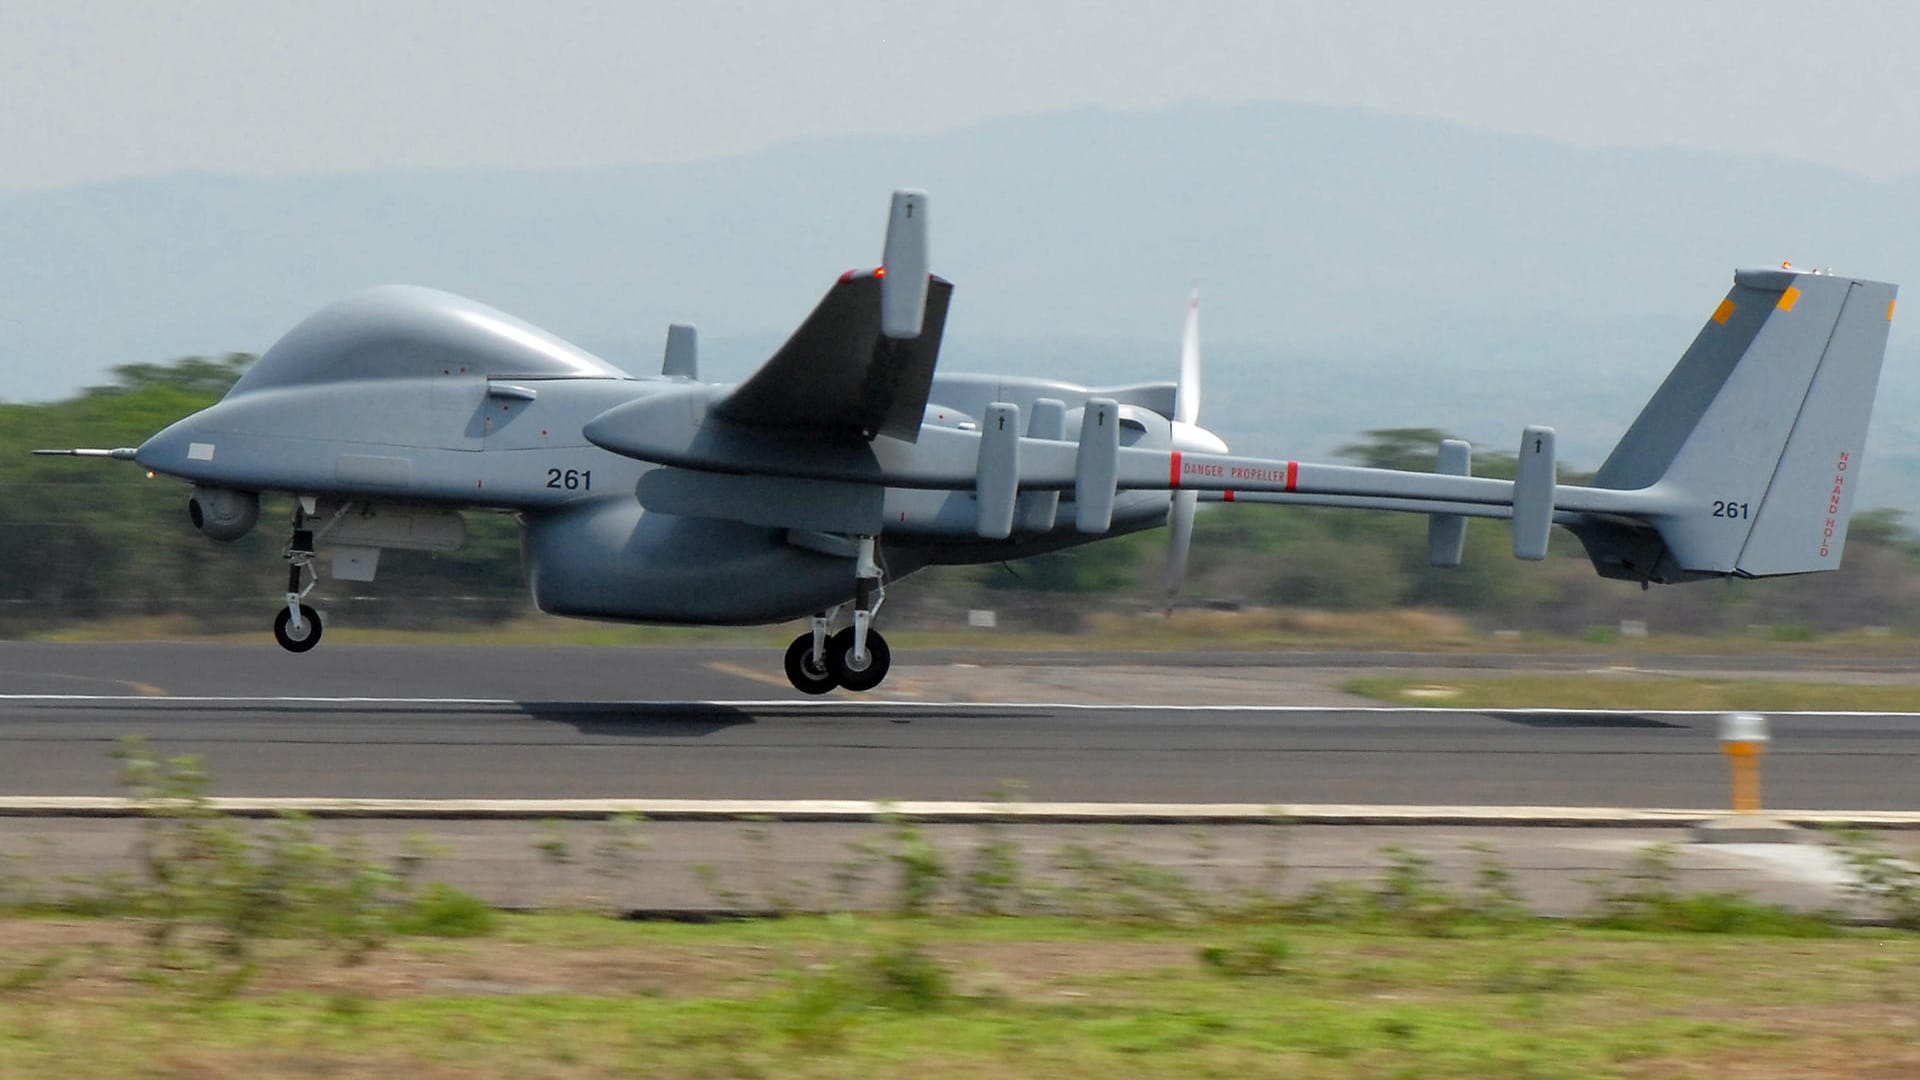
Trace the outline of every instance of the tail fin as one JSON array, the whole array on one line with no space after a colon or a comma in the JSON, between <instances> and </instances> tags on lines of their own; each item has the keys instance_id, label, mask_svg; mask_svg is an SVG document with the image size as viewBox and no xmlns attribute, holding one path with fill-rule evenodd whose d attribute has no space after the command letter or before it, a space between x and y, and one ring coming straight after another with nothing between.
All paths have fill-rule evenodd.
<instances>
[{"instance_id":1,"label":"tail fin","mask_svg":"<svg viewBox=\"0 0 1920 1080\"><path fill-rule=\"evenodd\" d=\"M1595 488L1657 491L1670 511L1646 516L1656 534L1627 523L1589 519L1573 526L1602 575L1660 582L1728 574L1757 577L1837 569L1859 480L1862 449L1892 317L1896 286L1787 268L1736 272L1733 288L1590 483Z\"/></svg>"}]
</instances>

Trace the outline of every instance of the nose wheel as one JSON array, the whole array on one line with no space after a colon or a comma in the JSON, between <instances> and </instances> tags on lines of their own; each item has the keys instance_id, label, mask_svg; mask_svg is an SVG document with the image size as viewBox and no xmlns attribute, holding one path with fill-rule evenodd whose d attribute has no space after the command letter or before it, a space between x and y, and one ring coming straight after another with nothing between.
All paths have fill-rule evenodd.
<instances>
[{"instance_id":1,"label":"nose wheel","mask_svg":"<svg viewBox=\"0 0 1920 1080\"><path fill-rule=\"evenodd\" d=\"M318 612L303 600L317 585L317 575L313 566L316 558L315 532L307 523L308 507L297 504L292 536L284 553L289 569L285 605L279 612L273 624L273 637L282 648L293 653L303 653L315 647L321 639L322 627Z\"/></svg>"},{"instance_id":2,"label":"nose wheel","mask_svg":"<svg viewBox=\"0 0 1920 1080\"><path fill-rule=\"evenodd\" d=\"M282 648L292 653L303 653L315 647L321 639L322 627L319 615L311 606L302 603L297 605L300 619L295 623L293 608L282 609L274 621L273 630L275 639Z\"/></svg>"}]
</instances>

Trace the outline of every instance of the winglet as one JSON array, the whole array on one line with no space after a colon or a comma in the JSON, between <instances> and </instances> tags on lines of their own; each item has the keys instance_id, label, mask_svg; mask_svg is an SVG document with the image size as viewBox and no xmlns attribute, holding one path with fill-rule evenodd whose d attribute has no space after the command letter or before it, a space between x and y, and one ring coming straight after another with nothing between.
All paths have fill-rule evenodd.
<instances>
[{"instance_id":1,"label":"winglet","mask_svg":"<svg viewBox=\"0 0 1920 1080\"><path fill-rule=\"evenodd\" d=\"M663 359L662 375L693 380L698 380L697 339L695 327L685 324L670 324Z\"/></svg>"},{"instance_id":2,"label":"winglet","mask_svg":"<svg viewBox=\"0 0 1920 1080\"><path fill-rule=\"evenodd\" d=\"M921 334L928 293L930 266L927 220L927 192L902 188L893 193L882 262L881 297L882 333L890 339L914 339Z\"/></svg>"}]
</instances>

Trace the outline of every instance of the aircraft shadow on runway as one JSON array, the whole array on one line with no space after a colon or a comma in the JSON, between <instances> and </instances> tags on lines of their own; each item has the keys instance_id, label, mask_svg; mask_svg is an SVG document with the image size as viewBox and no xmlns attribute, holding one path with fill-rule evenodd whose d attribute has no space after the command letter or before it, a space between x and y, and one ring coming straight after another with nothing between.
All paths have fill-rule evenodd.
<instances>
[{"instance_id":1,"label":"aircraft shadow on runway","mask_svg":"<svg viewBox=\"0 0 1920 1080\"><path fill-rule=\"evenodd\" d=\"M677 738L704 737L729 728L757 722L754 715L738 707L703 703L642 703L566 701L523 701L516 704L529 719L571 726L583 734L623 736L637 738Z\"/></svg>"},{"instance_id":2,"label":"aircraft shadow on runway","mask_svg":"<svg viewBox=\"0 0 1920 1080\"><path fill-rule=\"evenodd\" d=\"M1003 709L993 710L943 709L935 713L924 710L894 712L878 710L864 703L838 710L830 705L756 705L751 707L701 702L518 701L519 710L532 720L568 724L584 734L624 736L638 738L673 738L704 737L729 728L777 720L834 721L905 724L921 719L1016 719L1024 714Z\"/></svg>"}]
</instances>

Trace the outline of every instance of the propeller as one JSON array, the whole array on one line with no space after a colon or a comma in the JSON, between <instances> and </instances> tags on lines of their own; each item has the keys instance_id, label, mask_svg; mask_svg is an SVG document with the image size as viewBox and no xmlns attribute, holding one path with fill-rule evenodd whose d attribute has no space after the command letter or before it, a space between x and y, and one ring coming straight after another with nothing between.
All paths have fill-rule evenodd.
<instances>
[{"instance_id":1,"label":"propeller","mask_svg":"<svg viewBox=\"0 0 1920 1080\"><path fill-rule=\"evenodd\" d=\"M1201 398L1199 331L1199 292L1196 286L1190 295L1183 333L1181 360L1174 407L1174 444L1180 448L1183 427L1190 429L1196 426ZM1177 489L1172 495L1169 523L1170 533L1168 559L1164 579L1167 610L1170 616L1185 577L1197 504L1198 492Z\"/></svg>"}]
</instances>

